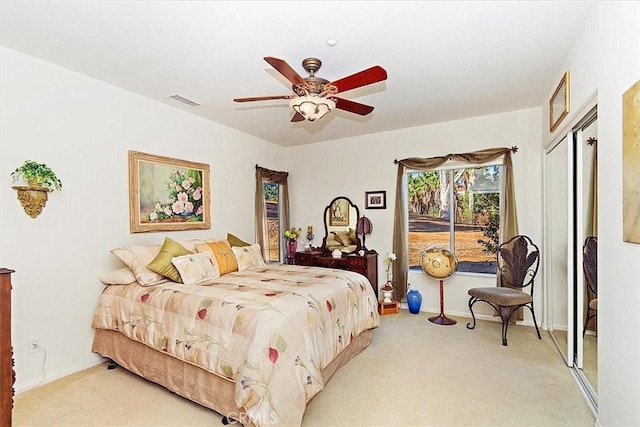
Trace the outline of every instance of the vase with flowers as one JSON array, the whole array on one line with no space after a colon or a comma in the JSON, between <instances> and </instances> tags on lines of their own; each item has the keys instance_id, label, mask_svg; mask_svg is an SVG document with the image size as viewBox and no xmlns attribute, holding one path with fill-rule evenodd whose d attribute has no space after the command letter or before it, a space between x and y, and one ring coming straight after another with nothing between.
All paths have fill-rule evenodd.
<instances>
[{"instance_id":1,"label":"vase with flowers","mask_svg":"<svg viewBox=\"0 0 640 427\"><path fill-rule=\"evenodd\" d=\"M289 263L294 259L297 248L297 240L301 233L301 228L296 229L292 228L285 231L284 236L287 246L287 256Z\"/></svg>"},{"instance_id":2,"label":"vase with flowers","mask_svg":"<svg viewBox=\"0 0 640 427\"><path fill-rule=\"evenodd\" d=\"M393 278L393 274L392 265L393 263L397 258L394 252L388 252L386 256L383 261L387 266L387 282L392 282Z\"/></svg>"},{"instance_id":3,"label":"vase with flowers","mask_svg":"<svg viewBox=\"0 0 640 427\"><path fill-rule=\"evenodd\" d=\"M386 256L383 261L387 266L387 281L382 288L383 300L386 304L392 302L394 288L392 283L393 275L392 266L393 262L397 259L396 255L392 252L386 254Z\"/></svg>"}]
</instances>

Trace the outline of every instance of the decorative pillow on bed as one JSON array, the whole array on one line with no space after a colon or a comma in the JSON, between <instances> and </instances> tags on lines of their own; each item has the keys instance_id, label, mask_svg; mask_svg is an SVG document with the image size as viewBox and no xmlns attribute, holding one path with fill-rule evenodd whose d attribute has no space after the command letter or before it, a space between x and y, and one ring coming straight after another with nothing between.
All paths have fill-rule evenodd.
<instances>
[{"instance_id":1,"label":"decorative pillow on bed","mask_svg":"<svg viewBox=\"0 0 640 427\"><path fill-rule=\"evenodd\" d=\"M131 283L136 282L136 278L130 268L124 267L119 269L104 273L99 275L98 278L103 284L108 285L127 285Z\"/></svg>"},{"instance_id":2,"label":"decorative pillow on bed","mask_svg":"<svg viewBox=\"0 0 640 427\"><path fill-rule=\"evenodd\" d=\"M235 255L238 265L238 271L243 271L249 268L259 266L266 265L261 250L260 245L256 243L252 245L240 247L232 247L233 254Z\"/></svg>"},{"instance_id":3,"label":"decorative pillow on bed","mask_svg":"<svg viewBox=\"0 0 640 427\"><path fill-rule=\"evenodd\" d=\"M176 241L186 249L194 253L196 252L195 245L198 244L218 241L218 239L210 238L190 238L186 239L182 239Z\"/></svg>"},{"instance_id":4,"label":"decorative pillow on bed","mask_svg":"<svg viewBox=\"0 0 640 427\"><path fill-rule=\"evenodd\" d=\"M146 267L150 270L155 272L177 283L182 283L179 272L178 271L171 262L172 258L193 253L172 239L167 237L164 242L158 254Z\"/></svg>"},{"instance_id":5,"label":"decorative pillow on bed","mask_svg":"<svg viewBox=\"0 0 640 427\"><path fill-rule=\"evenodd\" d=\"M196 249L198 253L207 251L211 253L211 257L220 276L236 271L238 271L238 264L228 240L223 240L225 241L212 242L196 245Z\"/></svg>"},{"instance_id":6,"label":"decorative pillow on bed","mask_svg":"<svg viewBox=\"0 0 640 427\"><path fill-rule=\"evenodd\" d=\"M227 240L232 248L235 247L239 247L250 246L250 243L248 243L242 240L236 236L228 232L227 236Z\"/></svg>"},{"instance_id":7,"label":"decorative pillow on bed","mask_svg":"<svg viewBox=\"0 0 640 427\"><path fill-rule=\"evenodd\" d=\"M186 285L199 285L209 283L214 279L220 277L214 265L210 252L205 252L175 257L171 261L179 273L183 283Z\"/></svg>"},{"instance_id":8,"label":"decorative pillow on bed","mask_svg":"<svg viewBox=\"0 0 640 427\"><path fill-rule=\"evenodd\" d=\"M156 257L161 249L161 245L138 245L136 246L124 246L110 250L114 255L130 268L136 279L142 286L151 286L168 281L165 277L146 268L146 265Z\"/></svg>"}]
</instances>

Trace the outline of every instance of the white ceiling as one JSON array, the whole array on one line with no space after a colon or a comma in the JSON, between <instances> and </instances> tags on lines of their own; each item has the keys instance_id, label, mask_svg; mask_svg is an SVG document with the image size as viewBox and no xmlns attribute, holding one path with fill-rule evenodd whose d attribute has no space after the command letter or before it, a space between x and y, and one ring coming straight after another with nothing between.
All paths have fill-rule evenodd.
<instances>
[{"instance_id":1,"label":"white ceiling","mask_svg":"<svg viewBox=\"0 0 640 427\"><path fill-rule=\"evenodd\" d=\"M1 45L11 48L283 146L291 146L540 106L547 102L562 74L561 67L582 25L595 3L579 1L470 1L320 1L11 1L1 0ZM338 110L317 122L290 123L293 114L286 100L234 103L233 97L291 94L291 84L263 60L266 55L284 59L303 77L307 75L300 62L307 57L319 57L324 63L317 75L332 81L378 64L386 69L388 80L343 93L339 96L376 107L374 112L364 117ZM200 107L190 108L167 97L177 94L199 103ZM338 41L332 48L325 41L331 37Z\"/></svg>"}]
</instances>

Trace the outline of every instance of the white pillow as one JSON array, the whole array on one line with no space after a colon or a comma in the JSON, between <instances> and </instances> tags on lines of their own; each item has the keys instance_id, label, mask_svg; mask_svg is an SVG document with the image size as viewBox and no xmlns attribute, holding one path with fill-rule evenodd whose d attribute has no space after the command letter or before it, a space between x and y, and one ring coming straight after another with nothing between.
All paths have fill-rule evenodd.
<instances>
[{"instance_id":1,"label":"white pillow","mask_svg":"<svg viewBox=\"0 0 640 427\"><path fill-rule=\"evenodd\" d=\"M130 268L124 267L119 269L104 273L98 276L98 278L103 284L108 285L127 285L131 283L136 282L136 278Z\"/></svg>"},{"instance_id":2,"label":"white pillow","mask_svg":"<svg viewBox=\"0 0 640 427\"><path fill-rule=\"evenodd\" d=\"M249 246L237 247L232 247L232 250L235 256L238 263L238 271L243 271L249 268L266 265L259 244L256 243Z\"/></svg>"},{"instance_id":3,"label":"white pillow","mask_svg":"<svg viewBox=\"0 0 640 427\"><path fill-rule=\"evenodd\" d=\"M209 252L202 252L200 253L190 254L172 258L171 262L179 272L182 282L186 285L199 285L208 283L219 276Z\"/></svg>"},{"instance_id":4,"label":"white pillow","mask_svg":"<svg viewBox=\"0 0 640 427\"><path fill-rule=\"evenodd\" d=\"M131 269L137 280L142 286L150 286L169 281L165 277L146 268L146 265L150 263L160 253L161 245L130 245L112 249L111 252L113 254Z\"/></svg>"}]
</instances>

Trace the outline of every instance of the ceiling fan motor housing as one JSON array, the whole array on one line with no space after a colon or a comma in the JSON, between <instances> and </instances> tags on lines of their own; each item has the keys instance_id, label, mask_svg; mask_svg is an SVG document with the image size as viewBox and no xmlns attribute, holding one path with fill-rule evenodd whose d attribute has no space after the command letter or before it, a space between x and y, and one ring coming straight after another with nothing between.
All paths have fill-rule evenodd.
<instances>
[{"instance_id":1,"label":"ceiling fan motor housing","mask_svg":"<svg viewBox=\"0 0 640 427\"><path fill-rule=\"evenodd\" d=\"M326 95L325 90L330 88L325 88L325 86L329 81L323 78L315 76L315 73L321 68L322 62L319 58L307 58L303 60L302 65L305 70L310 76L303 78L306 84L296 84L292 85L292 89L298 96L313 95L324 96Z\"/></svg>"}]
</instances>

